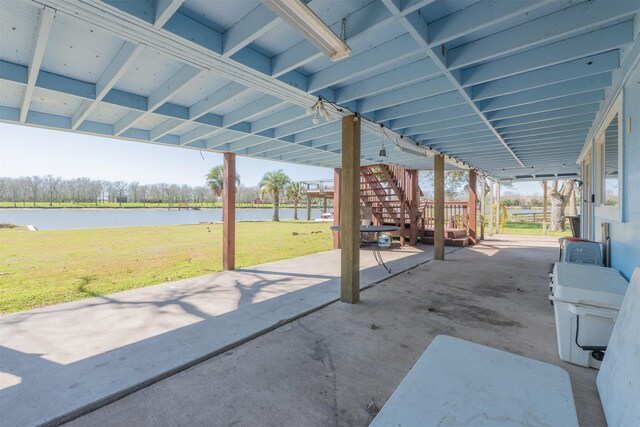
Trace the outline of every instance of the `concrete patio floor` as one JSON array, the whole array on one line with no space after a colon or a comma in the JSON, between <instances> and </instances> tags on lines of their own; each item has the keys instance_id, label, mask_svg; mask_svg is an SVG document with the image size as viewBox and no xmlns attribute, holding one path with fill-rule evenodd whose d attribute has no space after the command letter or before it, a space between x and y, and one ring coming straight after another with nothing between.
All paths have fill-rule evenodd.
<instances>
[{"instance_id":1,"label":"concrete patio floor","mask_svg":"<svg viewBox=\"0 0 640 427\"><path fill-rule=\"evenodd\" d=\"M336 300L339 294L340 251L331 251L223 273L210 275L32 310L0 317L0 412L3 426L30 426L52 421L59 422L96 407L236 346L245 341ZM416 248L407 247L384 252L384 258L394 274L411 268L432 258L432 246L423 246ZM361 286L365 287L391 276L382 266L378 266L370 252L364 249L361 254Z\"/></svg>"},{"instance_id":2,"label":"concrete patio floor","mask_svg":"<svg viewBox=\"0 0 640 427\"><path fill-rule=\"evenodd\" d=\"M418 358L436 335L447 334L561 366L570 373L580 426L606 426L595 384L597 371L562 362L557 355L553 310L548 300L548 265L557 259L557 239L514 236L499 236L472 248L465 248L448 255L447 261L432 261L383 282L363 292L360 304L335 303L259 337L183 372L141 390L70 423L74 426L241 426L258 425L281 426L366 426L372 419L376 407L381 408Z\"/></svg>"}]
</instances>

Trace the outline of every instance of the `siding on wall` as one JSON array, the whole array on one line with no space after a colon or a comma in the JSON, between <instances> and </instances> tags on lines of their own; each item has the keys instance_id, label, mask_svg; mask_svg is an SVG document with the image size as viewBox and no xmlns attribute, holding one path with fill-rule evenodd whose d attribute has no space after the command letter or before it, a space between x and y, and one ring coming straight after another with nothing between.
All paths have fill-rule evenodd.
<instances>
[{"instance_id":1,"label":"siding on wall","mask_svg":"<svg viewBox=\"0 0 640 427\"><path fill-rule=\"evenodd\" d=\"M601 239L601 223L610 222L612 267L616 268L629 280L634 268L640 266L640 65L637 64L623 88L622 95L622 112L623 117L622 154L622 215L611 215L611 209L595 207L594 228L596 238ZM595 155L597 150L592 149L593 163L596 166ZM631 126L629 131L629 119L631 119ZM594 180L594 185L598 184Z\"/></svg>"}]
</instances>

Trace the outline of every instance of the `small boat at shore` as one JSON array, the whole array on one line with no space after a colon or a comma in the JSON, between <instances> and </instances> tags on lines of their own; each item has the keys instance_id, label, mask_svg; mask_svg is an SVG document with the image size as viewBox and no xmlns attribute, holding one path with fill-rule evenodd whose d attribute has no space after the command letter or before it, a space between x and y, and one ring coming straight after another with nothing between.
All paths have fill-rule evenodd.
<instances>
[{"instance_id":1,"label":"small boat at shore","mask_svg":"<svg viewBox=\"0 0 640 427\"><path fill-rule=\"evenodd\" d=\"M331 213L327 212L328 213L323 213L319 219L315 219L316 222L333 222L334 220L334 215L331 211Z\"/></svg>"}]
</instances>

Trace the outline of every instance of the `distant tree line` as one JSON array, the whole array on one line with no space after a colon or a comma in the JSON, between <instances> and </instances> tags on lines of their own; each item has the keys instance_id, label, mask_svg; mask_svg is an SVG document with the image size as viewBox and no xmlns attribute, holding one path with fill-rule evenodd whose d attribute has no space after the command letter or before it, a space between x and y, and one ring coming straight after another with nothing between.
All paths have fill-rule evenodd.
<instances>
[{"instance_id":1,"label":"distant tree line","mask_svg":"<svg viewBox=\"0 0 640 427\"><path fill-rule=\"evenodd\" d=\"M0 202L11 202L16 206L31 206L44 203L51 205L55 203L90 203L98 206L102 203L132 202L145 205L150 204L168 203L170 204L187 203L203 204L217 202L220 198L212 192L208 185L194 186L165 183L143 184L137 182L97 180L85 177L72 179L64 179L50 175L44 176L29 176L16 178L0 177ZM249 204L260 197L260 191L258 187L248 187L240 185L237 191L236 199L238 203ZM265 203L271 202L268 197Z\"/></svg>"}]
</instances>

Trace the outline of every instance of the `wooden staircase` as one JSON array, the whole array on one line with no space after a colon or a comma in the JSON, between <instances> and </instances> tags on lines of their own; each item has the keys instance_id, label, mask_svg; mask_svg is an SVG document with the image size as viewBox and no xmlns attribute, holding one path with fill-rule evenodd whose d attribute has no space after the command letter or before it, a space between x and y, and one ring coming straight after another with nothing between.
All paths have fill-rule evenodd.
<instances>
[{"instance_id":1,"label":"wooden staircase","mask_svg":"<svg viewBox=\"0 0 640 427\"><path fill-rule=\"evenodd\" d=\"M468 234L468 202L445 202L445 246L467 246L471 243ZM433 244L434 240L434 203L431 201L423 201L420 205L421 221L420 227L421 243Z\"/></svg>"},{"instance_id":2,"label":"wooden staircase","mask_svg":"<svg viewBox=\"0 0 640 427\"><path fill-rule=\"evenodd\" d=\"M393 173L387 165L377 165L361 167L360 196L362 205L372 208L374 220L377 224L395 225L399 226L402 222L401 218L405 212L410 211L410 206L406 199L406 195L403 187L398 181Z\"/></svg>"},{"instance_id":3,"label":"wooden staircase","mask_svg":"<svg viewBox=\"0 0 640 427\"><path fill-rule=\"evenodd\" d=\"M422 243L433 244L433 236L432 219L429 213L429 202L419 202L423 195L418 185L418 171L390 165L378 164L361 167L360 182L360 195L361 205L371 209L374 224L381 225L394 225L399 227L400 244L404 245L406 238L414 235L414 244L420 238ZM446 221L445 244L453 246L467 246L469 242L466 225L466 221L459 219L464 217L458 204L452 204L445 209Z\"/></svg>"},{"instance_id":4,"label":"wooden staircase","mask_svg":"<svg viewBox=\"0 0 640 427\"><path fill-rule=\"evenodd\" d=\"M402 228L398 233L402 244L404 244L408 232L410 237L413 231L416 241L418 236L418 228L419 218L418 214L420 191L417 182L417 171L384 164L361 167L360 186L360 193L361 205L371 209L374 223L378 225L394 225Z\"/></svg>"},{"instance_id":5,"label":"wooden staircase","mask_svg":"<svg viewBox=\"0 0 640 427\"><path fill-rule=\"evenodd\" d=\"M465 247L469 245L470 241L467 230L465 229L450 229L446 228L445 231L445 246L452 246ZM421 242L425 244L434 244L434 232L433 228L425 228L422 232Z\"/></svg>"}]
</instances>

